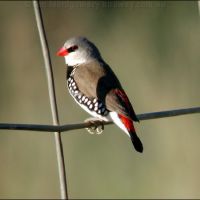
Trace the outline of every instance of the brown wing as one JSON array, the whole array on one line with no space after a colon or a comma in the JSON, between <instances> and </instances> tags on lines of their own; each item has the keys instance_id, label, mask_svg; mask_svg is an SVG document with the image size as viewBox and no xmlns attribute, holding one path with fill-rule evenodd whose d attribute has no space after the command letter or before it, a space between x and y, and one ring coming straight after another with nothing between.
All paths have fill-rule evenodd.
<instances>
[{"instance_id":1,"label":"brown wing","mask_svg":"<svg viewBox=\"0 0 200 200\"><path fill-rule=\"evenodd\" d=\"M119 91L123 91L122 86L121 85L114 73L107 64L102 61L94 61L92 62L78 66L75 72L74 77L75 80L80 91L89 98L97 98L105 104L108 110L113 111L114 111L127 117L133 120L138 121L138 120L128 98L124 92L123 92L123 96Z\"/></svg>"},{"instance_id":2,"label":"brown wing","mask_svg":"<svg viewBox=\"0 0 200 200\"><path fill-rule=\"evenodd\" d=\"M115 88L117 89L113 89L107 94L106 99L106 106L108 110L117 112L118 114L122 114L122 115L127 117L135 121L139 121L128 98L123 89L119 88Z\"/></svg>"},{"instance_id":3,"label":"brown wing","mask_svg":"<svg viewBox=\"0 0 200 200\"><path fill-rule=\"evenodd\" d=\"M94 61L91 62L86 64L79 65L76 70L74 76L74 78L80 91L83 93L88 97L92 97L92 98L96 97L97 99L97 95L96 86L97 86L100 79L106 74L104 69L100 66L98 62Z\"/></svg>"}]
</instances>

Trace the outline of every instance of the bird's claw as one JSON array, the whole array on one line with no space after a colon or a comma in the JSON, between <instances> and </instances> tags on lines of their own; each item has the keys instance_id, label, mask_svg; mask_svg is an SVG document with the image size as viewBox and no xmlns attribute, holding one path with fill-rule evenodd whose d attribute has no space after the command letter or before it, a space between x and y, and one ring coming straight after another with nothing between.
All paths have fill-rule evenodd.
<instances>
[{"instance_id":1,"label":"bird's claw","mask_svg":"<svg viewBox=\"0 0 200 200\"><path fill-rule=\"evenodd\" d=\"M92 127L86 128L87 131L91 134L95 134L99 135L103 133L104 127L103 121L98 120L100 119L94 118L89 118L84 121L87 122L88 122L92 124ZM100 124L99 126L99 122L101 122ZM97 123L98 121L98 125Z\"/></svg>"}]
</instances>

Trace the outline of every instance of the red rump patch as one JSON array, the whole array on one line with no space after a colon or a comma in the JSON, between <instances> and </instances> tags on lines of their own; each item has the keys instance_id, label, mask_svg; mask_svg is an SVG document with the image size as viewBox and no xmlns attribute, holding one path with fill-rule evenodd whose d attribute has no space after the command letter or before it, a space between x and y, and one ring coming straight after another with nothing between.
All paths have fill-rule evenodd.
<instances>
[{"instance_id":1,"label":"red rump patch","mask_svg":"<svg viewBox=\"0 0 200 200\"><path fill-rule=\"evenodd\" d=\"M127 109L132 109L131 103L130 102L126 94L123 90L117 89L115 89L115 92L120 99L122 101L123 101ZM135 127L134 129L133 121L125 116L121 114L118 114L119 117L122 122L129 132L135 132Z\"/></svg>"},{"instance_id":2,"label":"red rump patch","mask_svg":"<svg viewBox=\"0 0 200 200\"><path fill-rule=\"evenodd\" d=\"M131 132L135 132L135 129L133 125L133 121L126 117L120 114L118 114L119 117L122 122L130 133L131 130Z\"/></svg>"},{"instance_id":3,"label":"red rump patch","mask_svg":"<svg viewBox=\"0 0 200 200\"><path fill-rule=\"evenodd\" d=\"M127 108L130 109L130 107L132 107L128 98L126 94L123 90L117 89L115 89L115 93L116 93L118 97L120 97L121 100L125 103Z\"/></svg>"}]
</instances>

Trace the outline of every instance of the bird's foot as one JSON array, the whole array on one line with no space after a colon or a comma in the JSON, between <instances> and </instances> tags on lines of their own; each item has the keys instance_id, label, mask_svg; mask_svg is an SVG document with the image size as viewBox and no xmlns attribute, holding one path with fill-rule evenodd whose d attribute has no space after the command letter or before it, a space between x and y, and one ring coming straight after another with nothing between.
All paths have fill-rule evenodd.
<instances>
[{"instance_id":1,"label":"bird's foot","mask_svg":"<svg viewBox=\"0 0 200 200\"><path fill-rule=\"evenodd\" d=\"M96 118L91 118L93 117L86 119L85 122L90 123L92 126L88 128L85 129L91 134L95 134L99 135L103 133L104 127L103 121L100 120Z\"/></svg>"}]
</instances>

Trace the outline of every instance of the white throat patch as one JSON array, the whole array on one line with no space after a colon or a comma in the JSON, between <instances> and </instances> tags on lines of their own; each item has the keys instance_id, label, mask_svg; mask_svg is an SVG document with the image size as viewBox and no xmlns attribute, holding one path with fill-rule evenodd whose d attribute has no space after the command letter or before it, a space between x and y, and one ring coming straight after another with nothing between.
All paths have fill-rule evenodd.
<instances>
[{"instance_id":1,"label":"white throat patch","mask_svg":"<svg viewBox=\"0 0 200 200\"><path fill-rule=\"evenodd\" d=\"M80 57L76 56L72 55L74 54L69 54L64 57L65 59L65 63L70 66L74 66L80 64L86 63L87 60L83 57L79 56Z\"/></svg>"}]
</instances>

